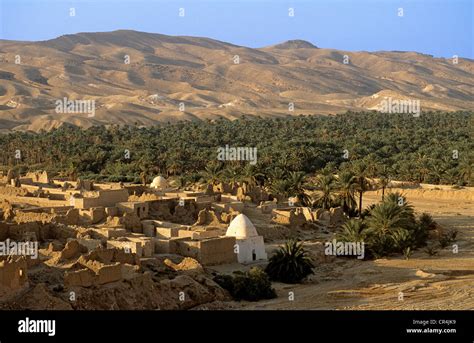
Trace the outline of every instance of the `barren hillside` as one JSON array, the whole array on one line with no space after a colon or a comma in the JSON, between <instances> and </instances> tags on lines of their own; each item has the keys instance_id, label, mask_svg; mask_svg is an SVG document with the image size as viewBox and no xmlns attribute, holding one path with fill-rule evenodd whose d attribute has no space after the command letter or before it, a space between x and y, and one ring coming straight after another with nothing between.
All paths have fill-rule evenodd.
<instances>
[{"instance_id":1,"label":"barren hillside","mask_svg":"<svg viewBox=\"0 0 474 343\"><path fill-rule=\"evenodd\" d=\"M121 30L112 32L74 34L39 42L0 41L0 131L52 129L65 123L86 127L97 124L134 124L147 126L169 121L226 118L233 119L244 115L275 116L340 113L349 109L356 110L375 109L384 98L421 100L421 110L454 110L474 108L474 61L460 58L458 64L453 64L452 60L411 52L351 52L319 48L308 42L294 40L258 49L252 49L206 38L175 36ZM55 113L56 101L65 97L70 100L82 99L95 100L96 110L94 116L83 113ZM289 103L294 103L294 111L289 111ZM346 55L348 64L343 64Z\"/></svg>"}]
</instances>

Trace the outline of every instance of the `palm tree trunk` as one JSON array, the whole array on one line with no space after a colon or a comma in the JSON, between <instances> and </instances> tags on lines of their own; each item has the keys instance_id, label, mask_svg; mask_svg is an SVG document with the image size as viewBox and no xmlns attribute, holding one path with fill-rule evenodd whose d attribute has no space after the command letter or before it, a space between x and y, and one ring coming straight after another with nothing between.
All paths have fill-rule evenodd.
<instances>
[{"instance_id":1,"label":"palm tree trunk","mask_svg":"<svg viewBox=\"0 0 474 343\"><path fill-rule=\"evenodd\" d=\"M361 191L359 191L359 217L361 217L362 210L362 206L363 192Z\"/></svg>"},{"instance_id":2,"label":"palm tree trunk","mask_svg":"<svg viewBox=\"0 0 474 343\"><path fill-rule=\"evenodd\" d=\"M385 187L382 187L382 203L384 201Z\"/></svg>"}]
</instances>

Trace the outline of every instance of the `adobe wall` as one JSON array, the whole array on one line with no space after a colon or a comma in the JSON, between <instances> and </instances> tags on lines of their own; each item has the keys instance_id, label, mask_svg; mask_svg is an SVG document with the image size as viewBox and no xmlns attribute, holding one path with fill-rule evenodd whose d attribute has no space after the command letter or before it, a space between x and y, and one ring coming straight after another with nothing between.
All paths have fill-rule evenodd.
<instances>
[{"instance_id":1,"label":"adobe wall","mask_svg":"<svg viewBox=\"0 0 474 343\"><path fill-rule=\"evenodd\" d=\"M32 180L33 183L49 184L50 182L50 180L47 172L45 171L41 172L28 172L26 175L27 180L28 178Z\"/></svg>"},{"instance_id":2,"label":"adobe wall","mask_svg":"<svg viewBox=\"0 0 474 343\"><path fill-rule=\"evenodd\" d=\"M221 237L199 241L200 251L200 255L198 260L204 265L213 265L220 264L233 263L237 262L237 256L234 252L234 247L236 243L235 237Z\"/></svg>"},{"instance_id":3,"label":"adobe wall","mask_svg":"<svg viewBox=\"0 0 474 343\"><path fill-rule=\"evenodd\" d=\"M97 274L97 284L101 285L107 283L118 281L122 279L122 268L121 264L117 262L118 263L108 265L104 265L98 269Z\"/></svg>"},{"instance_id":4,"label":"adobe wall","mask_svg":"<svg viewBox=\"0 0 474 343\"><path fill-rule=\"evenodd\" d=\"M195 259L200 261L200 241L192 241L184 238L182 239L173 239L170 243L170 252L176 254L187 257L191 257Z\"/></svg>"},{"instance_id":5,"label":"adobe wall","mask_svg":"<svg viewBox=\"0 0 474 343\"><path fill-rule=\"evenodd\" d=\"M129 241L135 242L141 245L141 249L142 253L141 257L152 257L154 253L154 243L152 239L152 238L144 236L140 236L136 237L128 237Z\"/></svg>"},{"instance_id":6,"label":"adobe wall","mask_svg":"<svg viewBox=\"0 0 474 343\"><path fill-rule=\"evenodd\" d=\"M185 238L190 238L193 240L199 240L211 238L215 238L219 237L221 233L220 230L202 230L196 231L198 230L179 230L178 233L178 237Z\"/></svg>"},{"instance_id":7,"label":"adobe wall","mask_svg":"<svg viewBox=\"0 0 474 343\"><path fill-rule=\"evenodd\" d=\"M102 241L97 239L81 238L77 238L77 240L79 243L81 245L87 248L88 251L93 251L93 250L102 246Z\"/></svg>"},{"instance_id":8,"label":"adobe wall","mask_svg":"<svg viewBox=\"0 0 474 343\"><path fill-rule=\"evenodd\" d=\"M111 240L107 241L107 248L114 248L129 249L130 252L135 254L139 257L152 257L154 253L155 244L152 238L141 236L143 237L128 237L128 241L123 241Z\"/></svg>"},{"instance_id":9,"label":"adobe wall","mask_svg":"<svg viewBox=\"0 0 474 343\"><path fill-rule=\"evenodd\" d=\"M171 249L170 248L171 243L169 239L163 239L153 238L155 253L158 254L167 254L172 253Z\"/></svg>"},{"instance_id":10,"label":"adobe wall","mask_svg":"<svg viewBox=\"0 0 474 343\"><path fill-rule=\"evenodd\" d=\"M93 229L94 234L94 238L101 239L110 239L115 238L122 237L127 235L127 231L123 228L100 228L98 229Z\"/></svg>"},{"instance_id":11,"label":"adobe wall","mask_svg":"<svg viewBox=\"0 0 474 343\"><path fill-rule=\"evenodd\" d=\"M149 207L151 214L155 214L163 220L168 220L172 218L171 212L173 207L175 207L177 203L176 199L160 199L158 200L154 200L146 201L149 203Z\"/></svg>"},{"instance_id":12,"label":"adobe wall","mask_svg":"<svg viewBox=\"0 0 474 343\"><path fill-rule=\"evenodd\" d=\"M66 287L72 287L76 286L87 287L94 285L95 279L95 273L91 270L86 268L81 270L73 271L69 271L65 272L64 277L64 283Z\"/></svg>"},{"instance_id":13,"label":"adobe wall","mask_svg":"<svg viewBox=\"0 0 474 343\"><path fill-rule=\"evenodd\" d=\"M179 206L179 199L162 199L156 200L147 201L149 204L149 215L160 220L169 221L176 223L185 224L191 225L196 220L198 213L200 209L210 207L210 204L199 204L194 201L186 200L184 202L184 206Z\"/></svg>"},{"instance_id":14,"label":"adobe wall","mask_svg":"<svg viewBox=\"0 0 474 343\"><path fill-rule=\"evenodd\" d=\"M64 276L64 282L67 287L81 286L82 287L89 287L95 285L102 285L108 283L119 281L123 278L122 273L122 265L118 262L110 264L105 264L95 261L91 261L87 263L86 268L75 271L67 271Z\"/></svg>"},{"instance_id":15,"label":"adobe wall","mask_svg":"<svg viewBox=\"0 0 474 343\"><path fill-rule=\"evenodd\" d=\"M11 256L6 258L2 257L2 260L0 260L0 298L5 296L9 293L20 289L27 284L28 280L27 275L27 259L23 256Z\"/></svg>"},{"instance_id":16,"label":"adobe wall","mask_svg":"<svg viewBox=\"0 0 474 343\"><path fill-rule=\"evenodd\" d=\"M126 189L110 189L104 190L94 191L90 193L85 193L84 198L74 198L74 207L84 209L94 207L113 207L116 203L128 201L128 193Z\"/></svg>"},{"instance_id":17,"label":"adobe wall","mask_svg":"<svg viewBox=\"0 0 474 343\"><path fill-rule=\"evenodd\" d=\"M129 195L133 195L140 196L145 192L151 191L149 190L151 189L147 186L141 185L126 185L125 188L129 194Z\"/></svg>"},{"instance_id":18,"label":"adobe wall","mask_svg":"<svg viewBox=\"0 0 474 343\"><path fill-rule=\"evenodd\" d=\"M164 239L174 237L178 237L179 235L180 228L175 227L173 228L164 228L158 227L156 228L155 229L156 237Z\"/></svg>"},{"instance_id":19,"label":"adobe wall","mask_svg":"<svg viewBox=\"0 0 474 343\"><path fill-rule=\"evenodd\" d=\"M34 240L42 241L54 239L63 239L74 238L77 234L74 229L62 226L59 227L53 223L44 224L39 222L32 222L28 223L19 224L5 223L0 223L0 240L5 240L8 238L13 241Z\"/></svg>"},{"instance_id":20,"label":"adobe wall","mask_svg":"<svg viewBox=\"0 0 474 343\"><path fill-rule=\"evenodd\" d=\"M147 218L149 214L149 203L147 202L123 202L121 203L117 203L116 206L121 214L126 213L134 213L140 218Z\"/></svg>"},{"instance_id":21,"label":"adobe wall","mask_svg":"<svg viewBox=\"0 0 474 343\"><path fill-rule=\"evenodd\" d=\"M14 215L13 221L17 223L25 223L39 221L37 222L47 223L52 221L56 216L55 214L47 213L25 212L20 210L16 210L15 213L15 217Z\"/></svg>"},{"instance_id":22,"label":"adobe wall","mask_svg":"<svg viewBox=\"0 0 474 343\"><path fill-rule=\"evenodd\" d=\"M105 264L98 261L90 260L85 263L85 266L94 272L96 277L95 278L94 283L99 285L112 282L118 281L122 279L121 264L117 262L109 264Z\"/></svg>"},{"instance_id":23,"label":"adobe wall","mask_svg":"<svg viewBox=\"0 0 474 343\"><path fill-rule=\"evenodd\" d=\"M44 224L53 222L60 223L68 225L77 225L79 222L79 213L77 209L70 208L66 213L54 213L38 212L19 210L15 210L15 215L13 221L19 224L25 223L36 222L40 222Z\"/></svg>"},{"instance_id":24,"label":"adobe wall","mask_svg":"<svg viewBox=\"0 0 474 343\"><path fill-rule=\"evenodd\" d=\"M99 249L95 249L87 254L83 255L79 258L78 263L85 264L82 262L91 260L98 261L105 264L109 264L117 262L124 263L132 265L140 265L140 260L136 254L132 253L126 253L123 249L113 248L103 248Z\"/></svg>"},{"instance_id":25,"label":"adobe wall","mask_svg":"<svg viewBox=\"0 0 474 343\"><path fill-rule=\"evenodd\" d=\"M94 207L86 209L81 209L79 213L81 217L88 221L91 224L96 224L100 222L104 221L107 219L106 212L104 208L105 207Z\"/></svg>"},{"instance_id":26,"label":"adobe wall","mask_svg":"<svg viewBox=\"0 0 474 343\"><path fill-rule=\"evenodd\" d=\"M129 250L129 252L133 253L140 257L142 257L142 253L143 253L141 244L138 242L124 241L112 240L108 240L107 243L107 248L113 248L124 249L125 251Z\"/></svg>"},{"instance_id":27,"label":"adobe wall","mask_svg":"<svg viewBox=\"0 0 474 343\"><path fill-rule=\"evenodd\" d=\"M5 241L8 237L9 239L9 227L11 226L6 223L0 222L0 241Z\"/></svg>"},{"instance_id":28,"label":"adobe wall","mask_svg":"<svg viewBox=\"0 0 474 343\"><path fill-rule=\"evenodd\" d=\"M233 202L227 202L215 203L211 205L213 206L211 207L216 208L222 211L228 212L235 211L239 212L243 212L244 208L244 203L240 202L241 201L237 201Z\"/></svg>"},{"instance_id":29,"label":"adobe wall","mask_svg":"<svg viewBox=\"0 0 474 343\"><path fill-rule=\"evenodd\" d=\"M39 222L27 222L29 223L15 224L8 224L8 238L19 241L24 239L27 236L33 236L39 240L43 240L51 238L55 238L52 229L54 225L52 224L46 224Z\"/></svg>"},{"instance_id":30,"label":"adobe wall","mask_svg":"<svg viewBox=\"0 0 474 343\"><path fill-rule=\"evenodd\" d=\"M5 187L0 187L0 195L9 196L21 196L23 197L28 195L29 193L29 191L28 190L24 188L20 188L8 186L3 186Z\"/></svg>"},{"instance_id":31,"label":"adobe wall","mask_svg":"<svg viewBox=\"0 0 474 343\"><path fill-rule=\"evenodd\" d=\"M295 207L295 208L276 209L272 210L272 221L277 224L286 225L293 227L301 226L305 224L307 220L303 211L302 208Z\"/></svg>"}]
</instances>

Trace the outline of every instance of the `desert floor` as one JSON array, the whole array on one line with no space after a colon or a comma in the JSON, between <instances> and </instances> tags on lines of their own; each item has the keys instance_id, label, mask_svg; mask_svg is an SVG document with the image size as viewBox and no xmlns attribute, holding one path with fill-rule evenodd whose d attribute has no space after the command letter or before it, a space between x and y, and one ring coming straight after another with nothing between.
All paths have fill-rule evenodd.
<instances>
[{"instance_id":1,"label":"desert floor","mask_svg":"<svg viewBox=\"0 0 474 343\"><path fill-rule=\"evenodd\" d=\"M293 285L273 283L278 295L276 299L254 302L233 302L228 305L235 309L289 310L294 309L344 309L365 310L374 309L385 310L474 309L474 189L452 190L448 188L434 189L424 185L422 189L405 189L401 190L414 207L417 213L428 212L445 229L458 229L457 243L459 251L454 254L451 246L439 251L438 255L431 257L422 249L415 251L408 261L403 256L399 256L369 261L336 257L330 261L321 261L308 281L303 284ZM380 201L380 192L367 192L364 197L364 206ZM321 250L321 243L328 239L321 233L321 237L315 236L306 243L309 250L312 246ZM261 219L255 211L248 211L258 230ZM294 300L289 299L293 293ZM273 248L270 243L269 252Z\"/></svg>"}]
</instances>

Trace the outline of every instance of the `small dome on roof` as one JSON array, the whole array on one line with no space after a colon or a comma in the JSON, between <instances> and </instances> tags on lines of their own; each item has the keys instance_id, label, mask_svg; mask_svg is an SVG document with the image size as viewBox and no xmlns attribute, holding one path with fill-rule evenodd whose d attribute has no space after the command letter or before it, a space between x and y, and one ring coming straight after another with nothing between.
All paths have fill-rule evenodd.
<instances>
[{"instance_id":1,"label":"small dome on roof","mask_svg":"<svg viewBox=\"0 0 474 343\"><path fill-rule=\"evenodd\" d=\"M231 236L239 238L245 238L258 236L258 234L255 227L248 217L244 214L240 214L234 218L227 229L226 236Z\"/></svg>"},{"instance_id":2,"label":"small dome on roof","mask_svg":"<svg viewBox=\"0 0 474 343\"><path fill-rule=\"evenodd\" d=\"M168 184L165 178L161 176L158 176L154 178L150 186L150 187L155 188L165 188L169 185Z\"/></svg>"}]
</instances>

